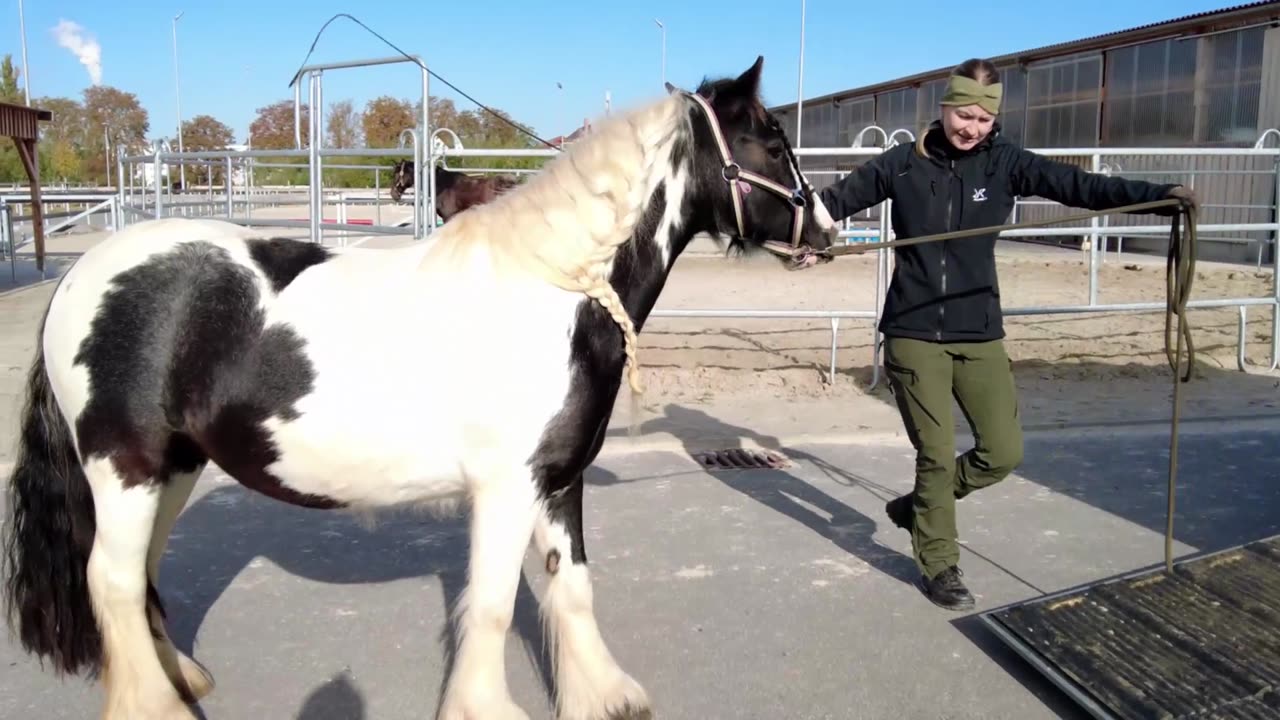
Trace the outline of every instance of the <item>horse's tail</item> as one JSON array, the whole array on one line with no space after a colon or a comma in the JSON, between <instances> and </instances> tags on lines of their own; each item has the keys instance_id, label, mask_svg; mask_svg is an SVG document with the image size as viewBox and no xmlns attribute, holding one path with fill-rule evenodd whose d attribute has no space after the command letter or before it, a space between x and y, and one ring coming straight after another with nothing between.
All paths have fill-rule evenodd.
<instances>
[{"instance_id":1,"label":"horse's tail","mask_svg":"<svg viewBox=\"0 0 1280 720\"><path fill-rule=\"evenodd\" d=\"M87 566L95 534L94 500L73 442L72 432L57 403L48 376L43 348L44 324L42 320L34 361L28 373L27 393L15 463L10 480L3 544L4 597L10 630L16 629L23 649L50 659L57 671L74 674L84 670L96 675L101 664L102 640L93 609L87 578Z\"/></svg>"}]
</instances>

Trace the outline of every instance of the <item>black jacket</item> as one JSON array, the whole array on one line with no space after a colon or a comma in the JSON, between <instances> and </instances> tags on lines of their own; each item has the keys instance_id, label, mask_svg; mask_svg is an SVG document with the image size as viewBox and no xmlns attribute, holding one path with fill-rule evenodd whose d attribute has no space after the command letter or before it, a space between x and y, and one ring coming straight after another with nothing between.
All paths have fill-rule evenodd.
<instances>
[{"instance_id":1,"label":"black jacket","mask_svg":"<svg viewBox=\"0 0 1280 720\"><path fill-rule=\"evenodd\" d=\"M1039 196L1068 206L1098 210L1163 199L1175 185L1159 185L1090 173L1022 149L1000 135L998 125L980 145L964 153L949 145L936 122L925 135L928 158L920 156L913 143L894 146L820 192L821 199L836 222L888 199L892 199L891 223L898 239L1005 224L1018 196ZM995 340L1005 337L995 258L996 234L895 247L895 267L879 328L885 335L946 342Z\"/></svg>"}]
</instances>

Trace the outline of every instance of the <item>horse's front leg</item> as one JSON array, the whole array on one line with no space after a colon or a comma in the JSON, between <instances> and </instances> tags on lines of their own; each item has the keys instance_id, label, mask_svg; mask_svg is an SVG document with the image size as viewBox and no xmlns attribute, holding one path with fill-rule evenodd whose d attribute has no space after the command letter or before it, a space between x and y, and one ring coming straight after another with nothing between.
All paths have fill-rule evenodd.
<instances>
[{"instance_id":1,"label":"horse's front leg","mask_svg":"<svg viewBox=\"0 0 1280 720\"><path fill-rule=\"evenodd\" d=\"M542 603L544 617L553 648L552 653L556 676L558 717L562 720L643 720L651 717L649 700L643 688L617 665L602 637L593 612L593 596L584 547L582 513L583 477L579 471L568 484L554 490L538 515L534 530L535 541L550 576L549 586Z\"/></svg>"},{"instance_id":2,"label":"horse's front leg","mask_svg":"<svg viewBox=\"0 0 1280 720\"><path fill-rule=\"evenodd\" d=\"M473 720L481 718L500 720L528 720L528 716L511 699L506 682L504 656L506 635L511 624L523 558L528 547L536 512L535 486L526 467L512 472L501 470L468 477L472 481L469 572L468 583L457 604L458 648L453 669L438 716L442 720Z\"/></svg>"}]
</instances>

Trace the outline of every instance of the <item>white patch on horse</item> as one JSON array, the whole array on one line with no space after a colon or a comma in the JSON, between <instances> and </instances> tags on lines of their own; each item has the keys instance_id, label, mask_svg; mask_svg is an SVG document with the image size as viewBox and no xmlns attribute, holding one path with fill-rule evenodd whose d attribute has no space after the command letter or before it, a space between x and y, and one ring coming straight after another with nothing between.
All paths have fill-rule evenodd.
<instances>
[{"instance_id":1,"label":"white patch on horse","mask_svg":"<svg viewBox=\"0 0 1280 720\"><path fill-rule=\"evenodd\" d=\"M174 688L158 656L148 620L147 599L147 564L153 525L157 516L163 487L150 483L126 489L109 459L95 458L83 466L92 491L95 510L101 517L112 517L112 523L98 523L92 552L89 559L87 578L95 612L102 631L104 662L109 667L105 675L106 695L104 717L155 717L158 710L163 709L164 717L195 718Z\"/></svg>"},{"instance_id":2,"label":"white patch on horse","mask_svg":"<svg viewBox=\"0 0 1280 720\"><path fill-rule=\"evenodd\" d=\"M569 387L569 344L541 342L548 337L568 337L581 297L530 278L500 281L486 263L467 264L450 273L415 273L411 258L373 254L341 256L313 269L284 292L269 314L271 321L287 323L308 339L304 350L315 368L314 390L296 403L297 419L273 418L266 424L282 458L268 469L286 486L296 491L326 496L356 507L430 504L462 495L467 465L500 459L521 467L533 452L542 429L561 407ZM482 332L518 310L523 320L502 334ZM385 337L402 337L397 354L384 354ZM449 352L447 345L467 338L467 353ZM511 347L521 348L518 371L512 372ZM437 312L441 308L464 308L467 312ZM526 383L525 376L541 378L538 383Z\"/></svg>"},{"instance_id":3,"label":"white patch on horse","mask_svg":"<svg viewBox=\"0 0 1280 720\"><path fill-rule=\"evenodd\" d=\"M601 635L593 608L593 593L588 569L585 564L571 562L571 540L563 525L550 519L544 508L540 508L534 530L534 542L544 559L554 552L557 556L542 606L542 618L550 645L557 686L557 717L566 720L591 720L602 717L621 717L625 708L648 708L649 702L646 692L635 680L618 666Z\"/></svg>"},{"instance_id":4,"label":"white patch on horse","mask_svg":"<svg viewBox=\"0 0 1280 720\"><path fill-rule=\"evenodd\" d=\"M673 253L672 242L672 232L676 224L680 222L686 212L685 203L687 191L688 172L682 167L673 167L669 165L664 179L665 193L665 207L654 237L654 241L661 253L663 267L668 267Z\"/></svg>"}]
</instances>

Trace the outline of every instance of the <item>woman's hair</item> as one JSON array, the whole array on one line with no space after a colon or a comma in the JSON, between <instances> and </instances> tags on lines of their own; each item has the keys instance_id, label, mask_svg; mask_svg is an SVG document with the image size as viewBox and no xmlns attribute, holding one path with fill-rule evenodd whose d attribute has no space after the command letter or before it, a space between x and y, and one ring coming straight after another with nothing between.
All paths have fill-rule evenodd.
<instances>
[{"instance_id":1,"label":"woman's hair","mask_svg":"<svg viewBox=\"0 0 1280 720\"><path fill-rule=\"evenodd\" d=\"M987 60L978 58L970 58L953 69L950 75L963 77L973 80L984 86L995 84L1001 82L999 71L994 64ZM924 132L920 133L916 143L916 152L923 157L929 157L925 145L926 128Z\"/></svg>"},{"instance_id":2,"label":"woman's hair","mask_svg":"<svg viewBox=\"0 0 1280 720\"><path fill-rule=\"evenodd\" d=\"M999 71L990 61L977 58L971 58L953 69L951 75L957 75L974 80L985 86L1001 82Z\"/></svg>"}]
</instances>

